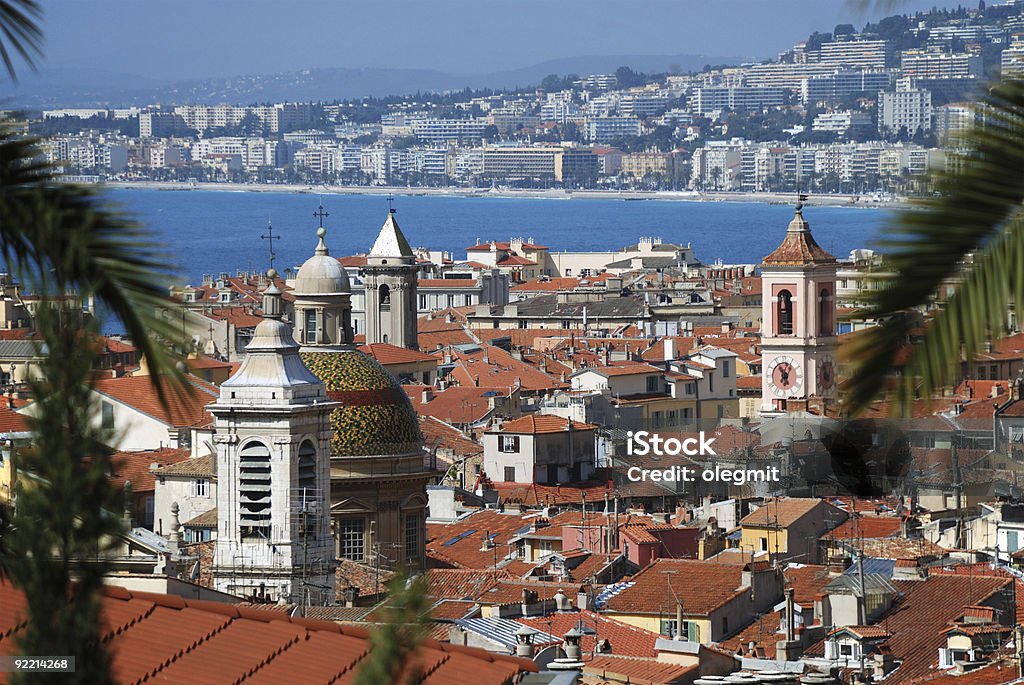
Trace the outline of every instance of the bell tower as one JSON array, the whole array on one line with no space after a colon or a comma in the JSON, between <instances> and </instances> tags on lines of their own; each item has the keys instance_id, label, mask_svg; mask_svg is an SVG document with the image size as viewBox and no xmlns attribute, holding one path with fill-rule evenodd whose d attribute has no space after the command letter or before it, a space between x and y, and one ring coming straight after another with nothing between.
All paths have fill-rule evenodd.
<instances>
[{"instance_id":1,"label":"bell tower","mask_svg":"<svg viewBox=\"0 0 1024 685\"><path fill-rule=\"evenodd\" d=\"M367 264L363 269L366 297L366 344L384 343L412 349L418 349L417 332L417 267L415 257L395 218L395 209L391 208L384 224L367 258Z\"/></svg>"},{"instance_id":2,"label":"bell tower","mask_svg":"<svg viewBox=\"0 0 1024 685\"><path fill-rule=\"evenodd\" d=\"M798 202L783 241L778 248L765 257L760 267L762 282L762 416L772 416L787 412L787 403L812 398L832 399L836 396L838 339L836 335L836 309L835 296L837 263L835 258L817 244L802 213L802 202Z\"/></svg>"},{"instance_id":3,"label":"bell tower","mask_svg":"<svg viewBox=\"0 0 1024 685\"><path fill-rule=\"evenodd\" d=\"M339 405L329 399L324 385L303 363L289 325L282 321L282 299L273 268L263 298L264 318L256 327L238 372L221 385L219 399L208 407L215 418L218 535L215 546L212 570L215 589L258 601L319 605L334 601L334 558L330 527L330 412Z\"/></svg>"},{"instance_id":4,"label":"bell tower","mask_svg":"<svg viewBox=\"0 0 1024 685\"><path fill-rule=\"evenodd\" d=\"M337 259L330 256L325 240L327 231L322 222L327 213L321 207L319 213L321 224L317 231L318 242L313 256L306 260L299 269L293 284L295 323L295 336L303 350L324 349L344 349L352 346L354 335L352 324L351 289L348 274Z\"/></svg>"}]
</instances>

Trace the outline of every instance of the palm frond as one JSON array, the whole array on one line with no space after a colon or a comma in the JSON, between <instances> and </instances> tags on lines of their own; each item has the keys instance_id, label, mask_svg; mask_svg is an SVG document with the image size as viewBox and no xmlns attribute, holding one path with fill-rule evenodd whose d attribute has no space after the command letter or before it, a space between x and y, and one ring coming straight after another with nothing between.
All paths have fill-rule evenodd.
<instances>
[{"instance_id":1,"label":"palm frond","mask_svg":"<svg viewBox=\"0 0 1024 685\"><path fill-rule=\"evenodd\" d=\"M902 213L887 239L880 241L888 269L895 276L869 295L869 305L862 314L881 323L857 336L846 352L855 364L847 399L852 410L862 409L879 394L890 376L900 351L909 344L910 357L897 384L896 407L916 396L927 397L954 379L963 359L972 359L986 340L1007 332L1009 307L1024 294L1024 220L1020 210L1024 197L1024 81L1007 81L994 86L978 105L985 123L960 138L964 163L959 169L935 173L937 196L915 202L911 209ZM911 344L908 337L915 323L914 311L932 306L943 299L941 289L955 282L956 294L934 312L921 342Z\"/></svg>"},{"instance_id":2,"label":"palm frond","mask_svg":"<svg viewBox=\"0 0 1024 685\"><path fill-rule=\"evenodd\" d=\"M0 56L8 73L13 80L17 80L12 51L21 57L30 68L35 69L37 59L42 56L41 49L43 35L40 24L42 17L42 8L38 0L0 0Z\"/></svg>"}]
</instances>

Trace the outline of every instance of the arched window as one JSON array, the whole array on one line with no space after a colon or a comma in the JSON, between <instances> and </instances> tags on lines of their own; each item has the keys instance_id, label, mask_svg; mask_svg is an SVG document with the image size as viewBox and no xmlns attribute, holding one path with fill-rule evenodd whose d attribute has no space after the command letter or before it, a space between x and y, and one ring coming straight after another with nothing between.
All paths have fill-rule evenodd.
<instances>
[{"instance_id":1,"label":"arched window","mask_svg":"<svg viewBox=\"0 0 1024 685\"><path fill-rule=\"evenodd\" d=\"M782 290L778 293L777 300L776 318L777 334L782 335L792 335L794 331L794 315L793 310L792 295L789 290Z\"/></svg>"},{"instance_id":2,"label":"arched window","mask_svg":"<svg viewBox=\"0 0 1024 685\"><path fill-rule=\"evenodd\" d=\"M832 297L828 289L824 288L819 292L818 307L819 335L824 336L830 336L834 334L834 327L833 314L834 310Z\"/></svg>"},{"instance_id":3,"label":"arched window","mask_svg":"<svg viewBox=\"0 0 1024 685\"><path fill-rule=\"evenodd\" d=\"M269 539L270 535L271 503L271 462L269 449L263 442L255 441L246 444L240 451L239 460L239 502L240 530L242 537L255 537Z\"/></svg>"},{"instance_id":4,"label":"arched window","mask_svg":"<svg viewBox=\"0 0 1024 685\"><path fill-rule=\"evenodd\" d=\"M390 290L389 286L385 284L381 284L378 289L379 301L379 306L381 310L390 310Z\"/></svg>"},{"instance_id":5,"label":"arched window","mask_svg":"<svg viewBox=\"0 0 1024 685\"><path fill-rule=\"evenodd\" d=\"M298 476L297 485L300 491L305 490L310 491L308 496L312 496L312 491L316 489L317 485L316 460L316 449L311 441L307 440L301 444L298 453Z\"/></svg>"},{"instance_id":6,"label":"arched window","mask_svg":"<svg viewBox=\"0 0 1024 685\"><path fill-rule=\"evenodd\" d=\"M307 309L305 315L305 344L312 344L317 342L317 313L315 309Z\"/></svg>"}]
</instances>

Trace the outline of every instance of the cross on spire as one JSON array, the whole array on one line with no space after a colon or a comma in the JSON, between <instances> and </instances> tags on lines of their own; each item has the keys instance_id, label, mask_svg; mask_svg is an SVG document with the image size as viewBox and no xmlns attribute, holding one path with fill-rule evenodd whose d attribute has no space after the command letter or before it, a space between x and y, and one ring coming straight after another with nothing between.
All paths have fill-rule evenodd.
<instances>
[{"instance_id":1,"label":"cross on spire","mask_svg":"<svg viewBox=\"0 0 1024 685\"><path fill-rule=\"evenodd\" d=\"M272 223L268 217L267 230L267 235L260 234L261 240L269 240L269 257L270 267L273 268L274 262L276 255L273 244L273 240L280 240L281 236L275 236L273 233Z\"/></svg>"},{"instance_id":2,"label":"cross on spire","mask_svg":"<svg viewBox=\"0 0 1024 685\"><path fill-rule=\"evenodd\" d=\"M393 214L397 211L394 208L394 197L391 193L387 193L386 200L389 206L389 213Z\"/></svg>"},{"instance_id":3,"label":"cross on spire","mask_svg":"<svg viewBox=\"0 0 1024 685\"><path fill-rule=\"evenodd\" d=\"M313 213L313 217L318 217L319 221L319 227L323 229L323 222L324 218L329 216L329 212L326 212L322 204L322 198L318 210L318 211Z\"/></svg>"}]
</instances>

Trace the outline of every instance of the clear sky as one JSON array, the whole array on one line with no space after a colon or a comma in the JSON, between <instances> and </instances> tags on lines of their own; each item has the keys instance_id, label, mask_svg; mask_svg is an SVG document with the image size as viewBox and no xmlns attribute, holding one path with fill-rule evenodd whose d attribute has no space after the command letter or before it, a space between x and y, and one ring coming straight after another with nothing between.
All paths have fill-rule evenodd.
<instances>
[{"instance_id":1,"label":"clear sky","mask_svg":"<svg viewBox=\"0 0 1024 685\"><path fill-rule=\"evenodd\" d=\"M722 0L45 0L47 45L45 67L87 68L162 79L181 79L290 71L316 67L359 67L430 68L467 75L524 67L551 59L587 55L670 54L690 53L717 56L771 57L814 30L829 31L838 23L852 22L859 28L867 21L894 13L957 4L934 0Z\"/></svg>"}]
</instances>

